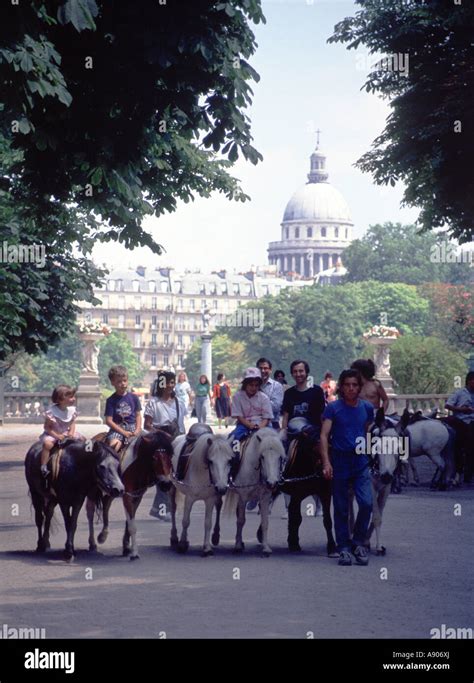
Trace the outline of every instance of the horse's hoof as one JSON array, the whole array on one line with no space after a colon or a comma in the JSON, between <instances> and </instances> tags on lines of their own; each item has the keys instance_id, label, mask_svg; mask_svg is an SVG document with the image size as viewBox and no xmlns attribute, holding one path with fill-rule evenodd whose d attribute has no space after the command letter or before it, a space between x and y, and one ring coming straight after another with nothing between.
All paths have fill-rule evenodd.
<instances>
[{"instance_id":1,"label":"horse's hoof","mask_svg":"<svg viewBox=\"0 0 474 683\"><path fill-rule=\"evenodd\" d=\"M214 534L213 534L211 538L211 542L213 546L218 546L220 541L220 534L218 533Z\"/></svg>"},{"instance_id":2,"label":"horse's hoof","mask_svg":"<svg viewBox=\"0 0 474 683\"><path fill-rule=\"evenodd\" d=\"M207 557L215 555L212 549L207 549L209 550L202 550L201 555L203 557Z\"/></svg>"},{"instance_id":3,"label":"horse's hoof","mask_svg":"<svg viewBox=\"0 0 474 683\"><path fill-rule=\"evenodd\" d=\"M262 556L266 558L270 557L272 553L272 551L270 550L263 550L262 552Z\"/></svg>"},{"instance_id":4,"label":"horse's hoof","mask_svg":"<svg viewBox=\"0 0 474 683\"><path fill-rule=\"evenodd\" d=\"M185 541L187 542L179 542L177 546L178 553L183 554L187 552L189 547L189 542Z\"/></svg>"},{"instance_id":5,"label":"horse's hoof","mask_svg":"<svg viewBox=\"0 0 474 683\"><path fill-rule=\"evenodd\" d=\"M127 547L124 547L122 551L122 556L126 557L130 555L131 551L131 549Z\"/></svg>"},{"instance_id":6,"label":"horse's hoof","mask_svg":"<svg viewBox=\"0 0 474 683\"><path fill-rule=\"evenodd\" d=\"M45 553L47 549L47 545L44 543L38 543L36 548L35 552L40 554Z\"/></svg>"},{"instance_id":7,"label":"horse's hoof","mask_svg":"<svg viewBox=\"0 0 474 683\"><path fill-rule=\"evenodd\" d=\"M97 552L97 545L93 544L95 545L89 545L89 552Z\"/></svg>"},{"instance_id":8,"label":"horse's hoof","mask_svg":"<svg viewBox=\"0 0 474 683\"><path fill-rule=\"evenodd\" d=\"M130 555L129 560L132 561L140 559L140 556L137 554L133 555Z\"/></svg>"},{"instance_id":9,"label":"horse's hoof","mask_svg":"<svg viewBox=\"0 0 474 683\"><path fill-rule=\"evenodd\" d=\"M64 560L68 562L72 562L74 559L74 554L68 551L65 551L64 554Z\"/></svg>"},{"instance_id":10,"label":"horse's hoof","mask_svg":"<svg viewBox=\"0 0 474 683\"><path fill-rule=\"evenodd\" d=\"M97 539L99 544L103 544L107 539L108 535L108 532L102 532L98 535Z\"/></svg>"},{"instance_id":11,"label":"horse's hoof","mask_svg":"<svg viewBox=\"0 0 474 683\"><path fill-rule=\"evenodd\" d=\"M170 538L170 547L175 550L177 549L178 543L178 539L176 539Z\"/></svg>"},{"instance_id":12,"label":"horse's hoof","mask_svg":"<svg viewBox=\"0 0 474 683\"><path fill-rule=\"evenodd\" d=\"M386 548L383 546L381 546L381 548L376 550L376 555L379 556L385 556L386 554Z\"/></svg>"},{"instance_id":13,"label":"horse's hoof","mask_svg":"<svg viewBox=\"0 0 474 683\"><path fill-rule=\"evenodd\" d=\"M299 543L292 543L288 545L289 552L295 553L298 552L302 552L302 549Z\"/></svg>"},{"instance_id":14,"label":"horse's hoof","mask_svg":"<svg viewBox=\"0 0 474 683\"><path fill-rule=\"evenodd\" d=\"M260 525L257 531L257 539L259 543L262 543L263 541L263 532L261 527Z\"/></svg>"}]
</instances>

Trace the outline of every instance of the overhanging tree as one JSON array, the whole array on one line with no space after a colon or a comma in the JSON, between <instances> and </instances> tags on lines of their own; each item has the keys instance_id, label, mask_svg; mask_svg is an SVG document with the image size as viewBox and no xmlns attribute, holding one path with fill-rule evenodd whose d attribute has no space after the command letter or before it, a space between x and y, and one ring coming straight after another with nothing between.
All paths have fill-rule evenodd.
<instances>
[{"instance_id":1,"label":"overhanging tree","mask_svg":"<svg viewBox=\"0 0 474 683\"><path fill-rule=\"evenodd\" d=\"M2 158L0 182L7 203L15 205L14 216L3 224L2 236L15 240L15 225L42 244L58 247L49 260L61 269L75 260L71 254L59 253L60 244L70 252L74 245L86 257L97 240L116 240L130 248L141 245L161 254L161 247L142 228L143 218L175 210L178 200L190 201L195 195L206 196L217 190L230 199L248 199L228 170L239 155L255 164L261 157L252 144L249 118L244 112L252 97L250 82L259 78L248 62L257 45L249 24L264 20L259 0L195 0L188 2L136 0L132 2L93 0L32 0L27 3L4 3L0 10L0 77L3 85L0 103L0 131L12 153ZM82 261L82 281L68 290L65 276L55 286L71 306L58 321L52 311L47 325L43 325L48 306L33 298L36 315L28 324L34 338L37 326L62 328L75 316L73 298L91 299L96 272L88 274ZM24 328L17 318L13 334L5 339L9 352L25 347ZM42 330L37 344L32 344L27 351L42 349L55 340ZM11 266L2 287L5 298L16 272ZM9 304L15 306L17 293Z\"/></svg>"},{"instance_id":2,"label":"overhanging tree","mask_svg":"<svg viewBox=\"0 0 474 683\"><path fill-rule=\"evenodd\" d=\"M374 65L364 86L367 91L390 99L391 111L384 130L374 141L372 150L362 156L357 163L358 167L372 174L377 184L403 182L406 186L403 200L406 205L420 207L419 223L425 231L442 226L449 230L450 235L463 243L473 239L474 202L472 160L474 151L474 130L471 124L474 113L474 54L472 48L472 30L474 23L474 6L472 2L453 3L440 0L425 2L418 0L355 0L362 8L336 25L329 42L344 42L349 50L364 46L374 57ZM387 59L378 59L381 52Z\"/></svg>"}]
</instances>

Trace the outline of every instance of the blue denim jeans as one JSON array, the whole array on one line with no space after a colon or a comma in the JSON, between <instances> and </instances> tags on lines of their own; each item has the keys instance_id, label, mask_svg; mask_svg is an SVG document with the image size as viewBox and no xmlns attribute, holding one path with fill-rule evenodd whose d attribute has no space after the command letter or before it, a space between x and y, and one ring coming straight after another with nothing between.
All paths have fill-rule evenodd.
<instances>
[{"instance_id":1,"label":"blue denim jeans","mask_svg":"<svg viewBox=\"0 0 474 683\"><path fill-rule=\"evenodd\" d=\"M371 480L367 456L353 452L339 451L332 449L331 458L333 470L333 493L334 517L336 540L339 552L343 550L350 550L352 545L364 545L372 511L372 497ZM358 504L358 513L355 523L352 542L349 533L348 523L349 509L349 488L351 484Z\"/></svg>"}]
</instances>

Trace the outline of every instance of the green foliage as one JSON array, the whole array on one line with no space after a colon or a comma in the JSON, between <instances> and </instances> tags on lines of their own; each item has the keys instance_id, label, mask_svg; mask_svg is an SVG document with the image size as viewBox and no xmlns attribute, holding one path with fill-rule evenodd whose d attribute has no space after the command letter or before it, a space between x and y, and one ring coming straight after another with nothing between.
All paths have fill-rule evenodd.
<instances>
[{"instance_id":1,"label":"green foliage","mask_svg":"<svg viewBox=\"0 0 474 683\"><path fill-rule=\"evenodd\" d=\"M215 383L217 374L223 372L229 380L240 381L245 368L254 364L256 359L251 359L245 349L243 342L239 341L235 341L223 334L216 334L213 338L212 345L213 378L210 377L211 386ZM193 345L186 358L186 372L192 387L196 386L199 380L201 373L200 367L202 342L198 340Z\"/></svg>"},{"instance_id":2,"label":"green foliage","mask_svg":"<svg viewBox=\"0 0 474 683\"><path fill-rule=\"evenodd\" d=\"M3 85L0 129L24 155L10 179L10 192L16 197L20 191L27 195L30 206L45 215L56 200L85 212L89 220L89 235L99 240L118 240L128 247L147 246L161 254L161 247L140 227L145 216L173 211L179 198L188 202L196 194L207 197L215 190L237 200L248 199L226 169L240 154L254 164L262 157L251 144L250 123L243 110L252 102L250 82L260 78L247 61L257 48L249 23L264 20L258 0L195 0L191 3L155 2L112 3L99 0L65 0L56 13L57 3L34 0L16 7L2 5L0 20L4 27L0 44L0 75ZM220 151L228 160L215 156Z\"/></svg>"},{"instance_id":3,"label":"green foliage","mask_svg":"<svg viewBox=\"0 0 474 683\"><path fill-rule=\"evenodd\" d=\"M391 111L384 130L374 141L372 150L363 155L357 164L360 169L371 173L377 184L395 184L398 180L405 184L404 204L421 208L419 222L425 231L440 227L447 227L451 236L462 242L473 240L474 195L472 191L472 160L474 145L474 133L467 113L472 112L474 104L474 61L472 49L472 28L474 21L474 6L472 2L453 3L437 0L422 3L416 0L385 2L378 0L357 0L356 4L363 7L352 17L347 17L336 25L329 42L344 42L348 49L366 48L374 57L374 65L367 78L365 89L390 100ZM388 65L380 59L380 54L389 56Z\"/></svg>"},{"instance_id":4,"label":"green foliage","mask_svg":"<svg viewBox=\"0 0 474 683\"><path fill-rule=\"evenodd\" d=\"M444 234L421 234L415 226L390 223L371 225L363 237L352 242L344 252L344 264L349 270L346 281L353 282L376 280L383 282L396 282L410 284L420 284L428 282L444 282L457 283L468 282L472 277L472 270L468 263L440 263L435 260L442 254L439 250L449 244Z\"/></svg>"},{"instance_id":5,"label":"green foliage","mask_svg":"<svg viewBox=\"0 0 474 683\"><path fill-rule=\"evenodd\" d=\"M141 364L130 342L124 333L113 332L99 342L100 350L98 362L100 381L101 387L110 388L113 392L113 388L108 378L108 371L114 365L122 365L126 367L128 371L129 383L129 388L133 386L142 386L144 378L147 368Z\"/></svg>"},{"instance_id":6,"label":"green foliage","mask_svg":"<svg viewBox=\"0 0 474 683\"><path fill-rule=\"evenodd\" d=\"M426 299L419 296L415 286L370 281L334 286L323 286L305 287L298 291L286 289L277 297L266 297L258 302L264 312L264 328L262 332L250 327L222 329L232 340L244 342L247 356L253 362L262 355L270 357L274 368L281 368L288 374L291 361L299 358L308 361L313 376L321 379L328 368L336 375L364 352L365 344L362 335L371 326L381 322L381 314L387 314L387 324L397 327L404 334L423 334L429 319L429 305ZM252 309L256 304L248 304Z\"/></svg>"},{"instance_id":7,"label":"green foliage","mask_svg":"<svg viewBox=\"0 0 474 683\"><path fill-rule=\"evenodd\" d=\"M456 377L464 378L467 368L466 358L460 352L451 348L444 340L433 337L422 338L417 336L407 335L398 339L391 348L391 373L397 385L396 389L397 393L444 393L453 391Z\"/></svg>"},{"instance_id":8,"label":"green foliage","mask_svg":"<svg viewBox=\"0 0 474 683\"><path fill-rule=\"evenodd\" d=\"M43 268L10 262L0 270L0 361L17 352L40 353L72 331L77 311L74 301L84 300L94 304L93 290L103 273L87 259L97 241L118 241L128 248L147 246L158 254L163 250L142 227L144 217L174 211L179 199L188 202L196 195L208 197L215 190L236 201L248 199L228 170L239 154L254 164L262 157L251 144L249 117L243 112L251 102L251 83L259 78L248 62L257 47L249 23L264 21L259 0L195 0L189 3L136 1L132 2L106 2L102 0L33 0L16 5L8 2L0 7L0 77L2 84L0 104L0 243L46 246L46 263Z\"/></svg>"}]
</instances>

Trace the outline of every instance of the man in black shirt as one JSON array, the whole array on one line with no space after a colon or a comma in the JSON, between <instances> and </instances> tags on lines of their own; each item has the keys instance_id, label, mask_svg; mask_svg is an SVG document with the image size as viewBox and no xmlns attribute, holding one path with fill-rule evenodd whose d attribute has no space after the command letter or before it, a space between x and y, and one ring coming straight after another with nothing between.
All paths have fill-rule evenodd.
<instances>
[{"instance_id":1,"label":"man in black shirt","mask_svg":"<svg viewBox=\"0 0 474 683\"><path fill-rule=\"evenodd\" d=\"M295 417L304 417L314 426L318 437L321 429L321 417L325 407L325 402L324 393L320 386L316 386L308 387L309 364L305 361L300 360L296 360L291 363L290 370L295 382L295 386L287 389L284 395L282 410L283 415L282 422L282 438L286 439L288 421Z\"/></svg>"}]
</instances>

